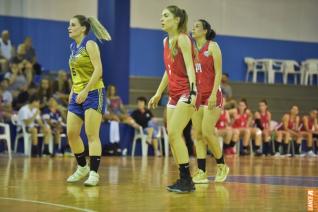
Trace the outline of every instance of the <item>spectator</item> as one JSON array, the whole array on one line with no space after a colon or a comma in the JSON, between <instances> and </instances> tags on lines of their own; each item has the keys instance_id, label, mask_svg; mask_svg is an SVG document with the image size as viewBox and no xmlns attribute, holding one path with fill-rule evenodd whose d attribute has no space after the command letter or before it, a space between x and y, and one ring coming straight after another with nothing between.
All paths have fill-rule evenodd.
<instances>
[{"instance_id":1,"label":"spectator","mask_svg":"<svg viewBox=\"0 0 318 212\"><path fill-rule=\"evenodd\" d=\"M310 157L315 157L316 155L313 151L313 137L318 124L317 116L318 114L318 110L314 109L310 111L311 112L307 115L303 116L302 121L299 140L304 139L306 139L307 143L307 151L306 155ZM301 141L298 142L301 143Z\"/></svg>"},{"instance_id":2,"label":"spectator","mask_svg":"<svg viewBox=\"0 0 318 212\"><path fill-rule=\"evenodd\" d=\"M33 64L37 63L36 62L36 55L35 50L32 45L32 38L30 37L26 37L23 43L25 49L25 53L24 58Z\"/></svg>"},{"instance_id":3,"label":"spectator","mask_svg":"<svg viewBox=\"0 0 318 212\"><path fill-rule=\"evenodd\" d=\"M9 61L14 55L14 48L10 40L10 35L8 30L3 30L1 34L0 43L0 50L1 54L5 59Z\"/></svg>"},{"instance_id":4,"label":"spectator","mask_svg":"<svg viewBox=\"0 0 318 212\"><path fill-rule=\"evenodd\" d=\"M107 110L103 117L104 122L105 121L108 121L110 124L109 137L110 143L109 147L106 147L106 154L111 155L121 155L122 151L119 145L120 139L119 123L119 119L115 116L110 114Z\"/></svg>"},{"instance_id":5,"label":"spectator","mask_svg":"<svg viewBox=\"0 0 318 212\"><path fill-rule=\"evenodd\" d=\"M139 126L141 126L147 136L147 140L148 144L152 144L155 152L156 157L157 156L161 156L161 154L159 150L158 149L158 136L159 131L158 127L154 121L152 112L146 108L146 105L147 101L145 97L138 97L137 100L137 106L138 108L132 112L131 116L136 122Z\"/></svg>"},{"instance_id":6,"label":"spectator","mask_svg":"<svg viewBox=\"0 0 318 212\"><path fill-rule=\"evenodd\" d=\"M10 71L5 74L5 78L9 80L9 85L7 89L12 93L13 97L14 98L18 96L19 92L24 91L26 91L32 80L32 74L29 73L31 72L24 71L20 65L18 59L14 59L10 61Z\"/></svg>"},{"instance_id":7,"label":"spectator","mask_svg":"<svg viewBox=\"0 0 318 212\"><path fill-rule=\"evenodd\" d=\"M13 97L11 93L11 91L10 93L7 89L9 84L9 79L3 79L1 82L0 86L3 90L2 100L5 105L12 105Z\"/></svg>"},{"instance_id":8,"label":"spectator","mask_svg":"<svg viewBox=\"0 0 318 212\"><path fill-rule=\"evenodd\" d=\"M69 98L69 94L71 90L71 82L68 77L66 72L64 70L60 70L58 73L58 75L57 80L54 81L52 85L52 90L54 98L57 100L58 104L58 108L61 113L63 118L66 119L67 109Z\"/></svg>"},{"instance_id":9,"label":"spectator","mask_svg":"<svg viewBox=\"0 0 318 212\"><path fill-rule=\"evenodd\" d=\"M43 155L49 155L48 147L49 139L51 135L51 132L49 128L45 125L43 123L41 119L39 107L40 105L40 100L38 96L34 95L29 98L29 103L23 106L18 112L18 123L21 125L25 125L26 129L27 132L31 134L32 145L31 154L32 157L36 157L37 155L41 156L41 148L38 148L38 134L41 130L44 135L44 148Z\"/></svg>"},{"instance_id":10,"label":"spectator","mask_svg":"<svg viewBox=\"0 0 318 212\"><path fill-rule=\"evenodd\" d=\"M51 129L54 140L54 144L53 157L55 154L55 152L60 152L63 154L64 154L64 149L61 145L61 150L59 151L58 148L59 145L61 141L61 133L65 132L65 127L63 130L63 125L65 126L63 123L63 119L59 110L58 109L58 105L55 99L54 98L50 98L48 102L48 107L43 110L43 116L42 114L43 119L45 122L50 128ZM61 155L62 154L58 153L57 155Z\"/></svg>"},{"instance_id":11,"label":"spectator","mask_svg":"<svg viewBox=\"0 0 318 212\"><path fill-rule=\"evenodd\" d=\"M236 105L236 101L233 98L232 88L230 84L229 83L229 74L227 73L223 73L221 83L221 87L222 93L226 100L226 104L224 104L224 108L229 109L235 108L237 104Z\"/></svg>"},{"instance_id":12,"label":"spectator","mask_svg":"<svg viewBox=\"0 0 318 212\"><path fill-rule=\"evenodd\" d=\"M10 121L12 113L12 112L7 109L5 104L3 102L3 95L4 91L2 87L0 85L0 122L5 122Z\"/></svg>"},{"instance_id":13,"label":"spectator","mask_svg":"<svg viewBox=\"0 0 318 212\"><path fill-rule=\"evenodd\" d=\"M42 110L47 107L48 107L48 102L53 95L52 94L52 90L50 85L50 81L47 79L42 79L40 85L40 87L37 94L39 96L40 100L40 109Z\"/></svg>"},{"instance_id":14,"label":"spectator","mask_svg":"<svg viewBox=\"0 0 318 212\"><path fill-rule=\"evenodd\" d=\"M107 88L107 101L108 109L110 114L109 115L114 119L129 125L135 128L139 128L139 127L131 116L129 116L124 106L120 97L116 95L116 87L112 85L109 85Z\"/></svg>"}]
</instances>

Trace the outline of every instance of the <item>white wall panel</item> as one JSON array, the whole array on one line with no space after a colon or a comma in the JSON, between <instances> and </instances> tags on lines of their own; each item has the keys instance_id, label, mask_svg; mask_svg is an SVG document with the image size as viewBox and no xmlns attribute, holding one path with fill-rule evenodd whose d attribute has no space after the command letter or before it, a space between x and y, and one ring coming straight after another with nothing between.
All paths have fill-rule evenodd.
<instances>
[{"instance_id":1,"label":"white wall panel","mask_svg":"<svg viewBox=\"0 0 318 212\"><path fill-rule=\"evenodd\" d=\"M305 41L318 42L318 0L131 0L131 27L151 29L160 29L160 16L162 9L169 5L174 4L182 8L186 9L189 15L189 25L190 27L197 18L204 18L211 22L218 33L226 35L242 36L275 39Z\"/></svg>"},{"instance_id":2,"label":"white wall panel","mask_svg":"<svg viewBox=\"0 0 318 212\"><path fill-rule=\"evenodd\" d=\"M88 16L97 16L97 0L0 0L0 15L13 16L32 18L46 19L53 20L68 21L73 15L78 14L82 14Z\"/></svg>"}]
</instances>

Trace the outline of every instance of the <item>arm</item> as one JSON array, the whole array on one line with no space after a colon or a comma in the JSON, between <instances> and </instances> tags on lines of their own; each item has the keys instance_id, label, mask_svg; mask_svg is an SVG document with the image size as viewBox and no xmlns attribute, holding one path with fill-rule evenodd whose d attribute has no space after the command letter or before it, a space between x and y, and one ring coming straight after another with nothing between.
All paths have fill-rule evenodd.
<instances>
[{"instance_id":1,"label":"arm","mask_svg":"<svg viewBox=\"0 0 318 212\"><path fill-rule=\"evenodd\" d=\"M181 50L185 64L188 78L190 86L190 91L194 90L194 91L198 90L196 88L196 79L193 61L192 54L192 50L191 41L187 35L181 34L178 38L178 44ZM192 88L193 85L193 90Z\"/></svg>"},{"instance_id":2,"label":"arm","mask_svg":"<svg viewBox=\"0 0 318 212\"><path fill-rule=\"evenodd\" d=\"M303 117L303 122L305 130L307 131L311 131L311 129L309 129L308 122L308 117L306 116Z\"/></svg>"},{"instance_id":3,"label":"arm","mask_svg":"<svg viewBox=\"0 0 318 212\"><path fill-rule=\"evenodd\" d=\"M155 95L149 100L148 104L148 108L154 108L152 109L156 108L160 99L162 94L166 88L168 84L168 77L166 73L166 70L163 76L159 86L157 90Z\"/></svg>"},{"instance_id":4,"label":"arm","mask_svg":"<svg viewBox=\"0 0 318 212\"><path fill-rule=\"evenodd\" d=\"M222 77L222 54L220 49L217 43L215 42L211 42L209 46L209 53L213 56L214 62L215 77L214 80L214 86L211 92L211 97L215 98L216 96L216 94L220 86Z\"/></svg>"},{"instance_id":5,"label":"arm","mask_svg":"<svg viewBox=\"0 0 318 212\"><path fill-rule=\"evenodd\" d=\"M84 89L84 90L81 91L77 97L76 102L80 104L80 103L84 102L87 97L88 93L95 84L101 79L102 75L102 66L99 49L95 41L88 41L86 45L86 49L89 56L92 64L94 68L94 71L88 83Z\"/></svg>"},{"instance_id":6,"label":"arm","mask_svg":"<svg viewBox=\"0 0 318 212\"><path fill-rule=\"evenodd\" d=\"M289 119L289 115L285 114L282 119L283 125L283 127L285 131L289 131L288 126Z\"/></svg>"}]
</instances>

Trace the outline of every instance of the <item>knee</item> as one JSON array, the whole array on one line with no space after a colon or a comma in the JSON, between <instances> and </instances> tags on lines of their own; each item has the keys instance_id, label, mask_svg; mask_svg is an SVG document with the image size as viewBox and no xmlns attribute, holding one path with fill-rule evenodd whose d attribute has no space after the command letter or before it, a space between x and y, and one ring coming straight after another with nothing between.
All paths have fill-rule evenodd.
<instances>
[{"instance_id":1,"label":"knee","mask_svg":"<svg viewBox=\"0 0 318 212\"><path fill-rule=\"evenodd\" d=\"M99 139L99 135L97 133L86 131L86 135L87 135L88 142L92 142Z\"/></svg>"},{"instance_id":2,"label":"knee","mask_svg":"<svg viewBox=\"0 0 318 212\"><path fill-rule=\"evenodd\" d=\"M67 128L67 136L69 140L73 140L77 137L80 136L80 133L75 130L71 129L72 128Z\"/></svg>"}]
</instances>

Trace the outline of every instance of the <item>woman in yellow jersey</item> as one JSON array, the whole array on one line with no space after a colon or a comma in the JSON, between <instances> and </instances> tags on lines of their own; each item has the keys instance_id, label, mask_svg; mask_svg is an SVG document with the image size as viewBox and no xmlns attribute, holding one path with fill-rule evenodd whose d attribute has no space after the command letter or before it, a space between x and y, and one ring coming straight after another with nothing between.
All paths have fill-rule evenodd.
<instances>
[{"instance_id":1,"label":"woman in yellow jersey","mask_svg":"<svg viewBox=\"0 0 318 212\"><path fill-rule=\"evenodd\" d=\"M86 36L89 32L91 28L96 36L99 40L104 40L109 41L111 38L106 29L102 26L98 20L92 17L87 18L82 15L76 15L71 20L68 28L69 36L74 40L70 46L71 52L69 62L72 79L72 88L69 101L67 120L67 134L69 143L78 163L77 169L66 181L71 183L79 181L89 174L88 178L83 184L87 186L94 186L98 184L99 180L99 176L97 172L99 166L101 153L101 145L99 135L100 125L106 104L105 99L105 90L102 78L102 65L98 45L93 41L88 39ZM85 121L85 131L88 139L90 162L90 167L87 166L84 150L83 142L80 136L81 127Z\"/></svg>"}]
</instances>

